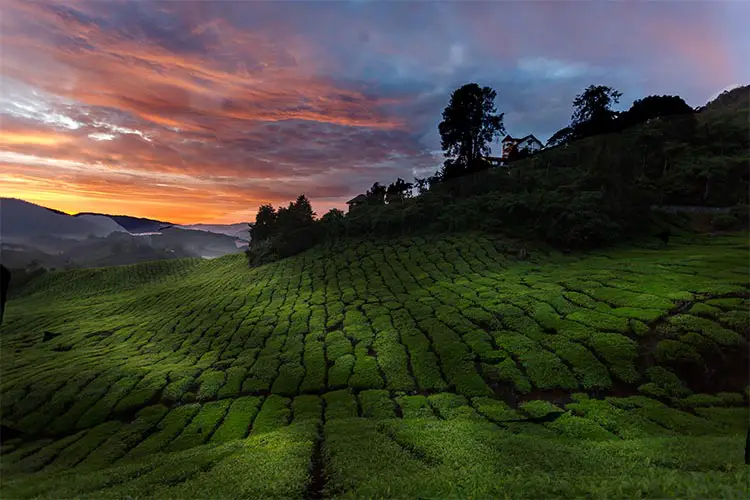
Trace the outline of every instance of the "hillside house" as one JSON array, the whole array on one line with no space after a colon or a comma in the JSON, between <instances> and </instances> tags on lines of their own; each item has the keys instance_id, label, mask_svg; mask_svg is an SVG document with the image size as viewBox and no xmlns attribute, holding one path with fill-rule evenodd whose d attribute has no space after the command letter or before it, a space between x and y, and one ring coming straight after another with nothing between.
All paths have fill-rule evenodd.
<instances>
[{"instance_id":1,"label":"hillside house","mask_svg":"<svg viewBox=\"0 0 750 500\"><path fill-rule=\"evenodd\" d=\"M367 197L363 194L359 194L350 200L346 202L350 210L355 207L363 204L367 201Z\"/></svg>"},{"instance_id":2,"label":"hillside house","mask_svg":"<svg viewBox=\"0 0 750 500\"><path fill-rule=\"evenodd\" d=\"M506 135L502 142L502 155L501 159L503 162L507 159L514 148L529 150L532 154L544 148L543 145L532 133L526 136L521 138L514 138L509 135Z\"/></svg>"}]
</instances>

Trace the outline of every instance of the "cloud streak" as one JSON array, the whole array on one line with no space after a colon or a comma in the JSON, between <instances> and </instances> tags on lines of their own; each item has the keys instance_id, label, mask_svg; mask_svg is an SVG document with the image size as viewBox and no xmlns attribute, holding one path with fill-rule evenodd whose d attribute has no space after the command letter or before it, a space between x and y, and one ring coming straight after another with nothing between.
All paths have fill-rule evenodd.
<instances>
[{"instance_id":1,"label":"cloud streak","mask_svg":"<svg viewBox=\"0 0 750 500\"><path fill-rule=\"evenodd\" d=\"M536 2L140 2L32 1L8 0L1 18L2 74L0 161L6 174L0 181L0 195L21 197L70 211L123 211L124 205L138 215L192 222L239 217L250 219L261 202L283 203L304 191L319 212L335 207L372 184L435 169L440 162L436 125L453 89L472 80L496 89L509 134L535 133L543 140L568 122L572 98L590 83L613 85L623 92L626 103L651 93L677 93L696 106L725 86L750 79L747 68L739 63L737 47L750 41L734 20L749 9L743 3L670 3Z\"/></svg>"}]
</instances>

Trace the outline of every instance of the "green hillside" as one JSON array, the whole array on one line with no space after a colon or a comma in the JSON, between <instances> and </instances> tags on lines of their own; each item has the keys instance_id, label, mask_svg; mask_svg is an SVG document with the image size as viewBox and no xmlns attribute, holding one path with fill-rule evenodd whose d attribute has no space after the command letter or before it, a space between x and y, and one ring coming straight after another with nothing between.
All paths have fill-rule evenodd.
<instances>
[{"instance_id":1,"label":"green hillside","mask_svg":"<svg viewBox=\"0 0 750 500\"><path fill-rule=\"evenodd\" d=\"M131 266L46 273L10 299L0 331L0 405L2 424L19 435L4 434L0 458L0 484L4 498L256 498L401 497L407 498L694 497L746 497L750 495L743 455L748 418L747 376L750 291L747 233L708 236L580 254L533 252L523 261L500 240L475 234L322 245L292 258L250 269L244 256L234 255L212 260L170 260Z\"/></svg>"}]
</instances>

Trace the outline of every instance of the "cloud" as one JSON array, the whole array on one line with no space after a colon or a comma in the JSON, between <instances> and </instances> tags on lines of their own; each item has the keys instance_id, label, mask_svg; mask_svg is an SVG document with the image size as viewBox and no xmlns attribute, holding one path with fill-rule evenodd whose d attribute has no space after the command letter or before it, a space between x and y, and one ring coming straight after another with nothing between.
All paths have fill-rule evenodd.
<instances>
[{"instance_id":1,"label":"cloud","mask_svg":"<svg viewBox=\"0 0 750 500\"><path fill-rule=\"evenodd\" d=\"M129 2L6 0L0 22L2 84L0 158L8 173L0 182L0 192L58 201L73 210L101 211L120 202L142 215L194 222L253 212L261 202L283 203L305 191L319 212L338 206L372 184L432 171L441 163L437 123L453 89L472 81L495 88L509 134L534 133L543 140L569 121L571 99L589 84L610 84L623 92L623 103L653 93L679 94L693 105L703 104L706 96L732 82L750 79L738 48L748 39L735 19L748 8L739 3L685 4L654 3L464 2L300 2L291 10L286 2Z\"/></svg>"}]
</instances>

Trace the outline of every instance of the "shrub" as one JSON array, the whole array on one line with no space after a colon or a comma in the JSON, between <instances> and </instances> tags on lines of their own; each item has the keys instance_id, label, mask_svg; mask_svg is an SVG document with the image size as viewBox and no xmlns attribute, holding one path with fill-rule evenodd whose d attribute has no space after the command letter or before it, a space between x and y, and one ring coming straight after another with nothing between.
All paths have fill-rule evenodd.
<instances>
[{"instance_id":1,"label":"shrub","mask_svg":"<svg viewBox=\"0 0 750 500\"><path fill-rule=\"evenodd\" d=\"M563 410L550 402L542 400L532 400L520 404L519 407L523 413L534 419L545 417L551 413L562 413Z\"/></svg>"},{"instance_id":2,"label":"shrub","mask_svg":"<svg viewBox=\"0 0 750 500\"><path fill-rule=\"evenodd\" d=\"M252 435L260 434L277 430L289 424L289 420L291 415L290 407L290 399L273 394L266 398L252 425Z\"/></svg>"},{"instance_id":3,"label":"shrub","mask_svg":"<svg viewBox=\"0 0 750 500\"><path fill-rule=\"evenodd\" d=\"M685 363L698 365L702 363L702 359L692 346L676 340L665 339L660 341L656 346L654 354L657 360L661 363L668 363L676 364Z\"/></svg>"},{"instance_id":4,"label":"shrub","mask_svg":"<svg viewBox=\"0 0 750 500\"><path fill-rule=\"evenodd\" d=\"M564 436L576 439L592 440L596 441L618 439L616 436L595 422L584 418L572 415L569 413L565 413L552 422L544 424L545 426Z\"/></svg>"},{"instance_id":5,"label":"shrub","mask_svg":"<svg viewBox=\"0 0 750 500\"><path fill-rule=\"evenodd\" d=\"M661 366L655 366L647 369L646 374L650 381L663 390L666 396L673 397L684 397L691 393L691 392L684 384L675 373Z\"/></svg>"},{"instance_id":6,"label":"shrub","mask_svg":"<svg viewBox=\"0 0 750 500\"><path fill-rule=\"evenodd\" d=\"M167 447L167 451L178 451L183 450L200 445L207 441L216 428L217 428L227 412L231 403L230 399L229 400L214 401L204 404L198 413L178 437Z\"/></svg>"},{"instance_id":7,"label":"shrub","mask_svg":"<svg viewBox=\"0 0 750 500\"><path fill-rule=\"evenodd\" d=\"M472 398L472 406L482 415L494 422L501 422L511 420L517 420L521 418L520 414L503 401L484 397Z\"/></svg>"},{"instance_id":8,"label":"shrub","mask_svg":"<svg viewBox=\"0 0 750 500\"><path fill-rule=\"evenodd\" d=\"M349 389L344 389L327 393L323 396L326 402L326 407L325 412L327 422L329 420L347 418L353 418L358 416L358 409L355 397Z\"/></svg>"},{"instance_id":9,"label":"shrub","mask_svg":"<svg viewBox=\"0 0 750 500\"><path fill-rule=\"evenodd\" d=\"M226 376L224 371L206 370L197 380L199 386L197 394L197 401L205 401L213 398L217 395L219 390L224 384Z\"/></svg>"},{"instance_id":10,"label":"shrub","mask_svg":"<svg viewBox=\"0 0 750 500\"><path fill-rule=\"evenodd\" d=\"M359 399L362 409L362 416L374 418L391 418L395 417L395 404L390 398L388 391L384 390L366 390L359 393Z\"/></svg>"},{"instance_id":11,"label":"shrub","mask_svg":"<svg viewBox=\"0 0 750 500\"><path fill-rule=\"evenodd\" d=\"M395 399L401 409L404 419L434 419L436 418L425 396L417 395L411 396L402 396Z\"/></svg>"},{"instance_id":12,"label":"shrub","mask_svg":"<svg viewBox=\"0 0 750 500\"><path fill-rule=\"evenodd\" d=\"M307 421L319 422L322 416L322 401L318 396L310 395L302 395L294 398L292 402L293 423L297 423Z\"/></svg>"},{"instance_id":13,"label":"shrub","mask_svg":"<svg viewBox=\"0 0 750 500\"><path fill-rule=\"evenodd\" d=\"M158 424L155 432L127 453L127 458L138 458L158 452L164 449L172 440L178 436L200 410L200 405L196 404L188 404L169 411L166 415Z\"/></svg>"},{"instance_id":14,"label":"shrub","mask_svg":"<svg viewBox=\"0 0 750 500\"><path fill-rule=\"evenodd\" d=\"M439 393L428 397L429 403L440 417L447 420L461 420L465 419L482 421L484 419L468 404L468 400L463 396L457 394L447 393Z\"/></svg>"},{"instance_id":15,"label":"shrub","mask_svg":"<svg viewBox=\"0 0 750 500\"><path fill-rule=\"evenodd\" d=\"M221 424L210 438L210 443L223 443L235 439L241 439L246 437L249 432L251 424L257 414L263 400L262 397L246 396L235 399L231 404L226 416Z\"/></svg>"}]
</instances>

